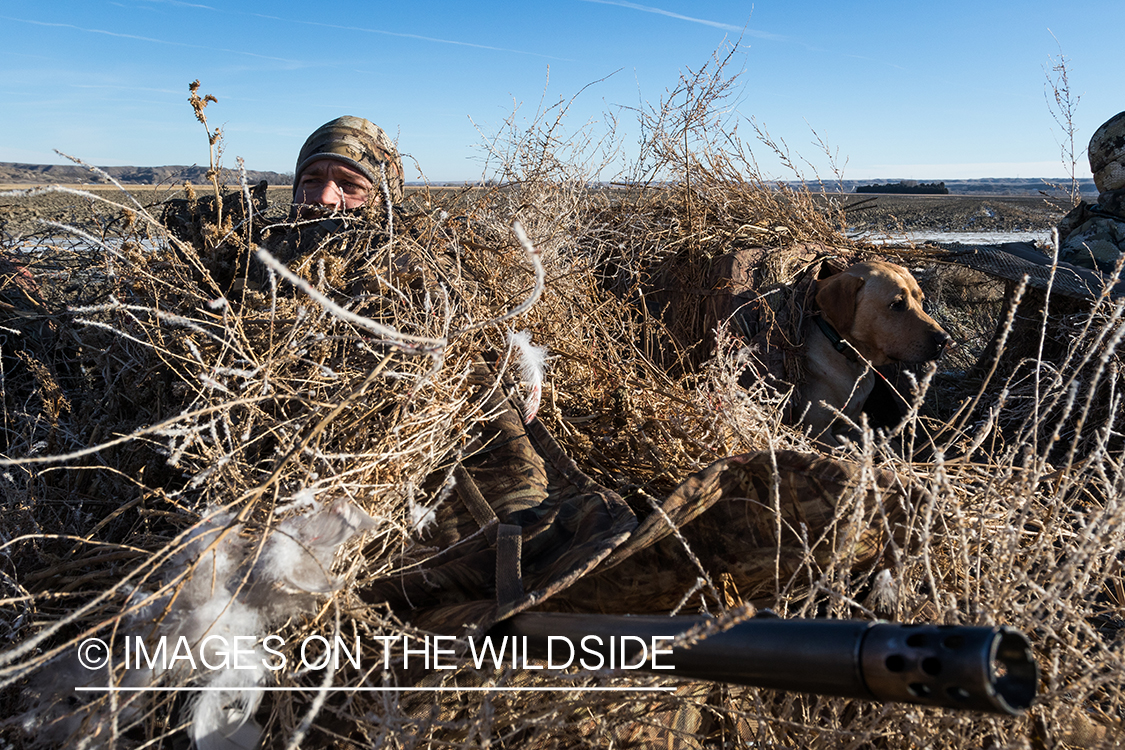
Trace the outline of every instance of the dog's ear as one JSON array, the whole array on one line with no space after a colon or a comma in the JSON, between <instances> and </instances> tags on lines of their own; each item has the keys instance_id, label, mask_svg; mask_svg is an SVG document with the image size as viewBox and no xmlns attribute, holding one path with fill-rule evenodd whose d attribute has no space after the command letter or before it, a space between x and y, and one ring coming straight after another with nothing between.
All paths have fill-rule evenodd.
<instances>
[{"instance_id":1,"label":"dog's ear","mask_svg":"<svg viewBox=\"0 0 1125 750\"><path fill-rule=\"evenodd\" d=\"M816 302L824 318L842 335L850 331L855 319L857 293L866 281L863 277L845 272L818 281L817 285Z\"/></svg>"}]
</instances>

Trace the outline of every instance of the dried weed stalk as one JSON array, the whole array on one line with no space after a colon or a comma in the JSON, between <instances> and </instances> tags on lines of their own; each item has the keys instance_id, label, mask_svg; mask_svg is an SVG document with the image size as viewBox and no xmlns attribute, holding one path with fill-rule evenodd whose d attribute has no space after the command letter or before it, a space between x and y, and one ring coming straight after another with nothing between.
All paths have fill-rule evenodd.
<instances>
[{"instance_id":1,"label":"dried weed stalk","mask_svg":"<svg viewBox=\"0 0 1125 750\"><path fill-rule=\"evenodd\" d=\"M1074 120L1076 109L1082 96L1072 93L1069 81L1069 63L1059 44L1059 57L1049 56L1048 61L1049 69L1045 71L1046 78L1045 97L1050 114L1061 131L1062 139L1059 145L1062 164L1070 178L1069 184L1065 186L1071 207L1077 206L1081 201L1081 191L1078 180L1078 162L1081 156L1081 150L1076 151L1075 134L1077 129Z\"/></svg>"}]
</instances>

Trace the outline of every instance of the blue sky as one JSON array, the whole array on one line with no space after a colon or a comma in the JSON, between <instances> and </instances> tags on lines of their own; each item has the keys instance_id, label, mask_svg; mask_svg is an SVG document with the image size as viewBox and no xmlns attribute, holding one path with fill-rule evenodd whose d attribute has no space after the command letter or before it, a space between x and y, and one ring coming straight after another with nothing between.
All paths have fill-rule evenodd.
<instances>
[{"instance_id":1,"label":"blue sky","mask_svg":"<svg viewBox=\"0 0 1125 750\"><path fill-rule=\"evenodd\" d=\"M687 69L696 70L741 37L731 70L741 71L725 122L751 141L750 117L826 177L831 171L813 133L838 152L846 179L933 179L1063 176L1059 132L1044 101L1045 71L1061 52L1067 57L1072 93L1081 96L1075 117L1081 174L1089 175L1083 147L1099 124L1125 108L1125 59L1098 29L1113 23L1105 3L1020 2L800 2L796 0L729 2L565 0L522 2L229 2L162 0L0 2L0 162L61 163L53 148L104 166L207 163L206 138L186 102L190 80L219 99L207 111L212 124L225 128L227 166L241 155L249 168L289 172L303 139L322 123L344 113L366 117L385 128L407 154L407 179L474 180L485 170L483 142L496 135L516 107L516 122L526 122L540 106L574 98L563 127L601 132L612 114L627 146L637 141L634 109L655 104ZM792 178L763 146L753 150L767 176Z\"/></svg>"}]
</instances>

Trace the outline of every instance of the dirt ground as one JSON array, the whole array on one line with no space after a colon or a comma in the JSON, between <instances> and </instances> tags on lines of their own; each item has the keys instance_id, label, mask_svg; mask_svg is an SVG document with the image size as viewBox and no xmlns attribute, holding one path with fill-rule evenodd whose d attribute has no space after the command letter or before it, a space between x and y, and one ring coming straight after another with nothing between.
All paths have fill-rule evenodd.
<instances>
[{"instance_id":1,"label":"dirt ground","mask_svg":"<svg viewBox=\"0 0 1125 750\"><path fill-rule=\"evenodd\" d=\"M0 185L0 238L11 241L34 234L61 232L44 222L53 222L90 230L111 224L119 219L121 212L117 204L133 206L130 197L159 219L163 201L186 197L182 187L163 186L147 187L130 187L128 196L113 186L73 186L74 190L82 191L98 197L94 198L63 192L49 192L36 194L26 186L12 186L5 190ZM284 215L290 194L290 187L270 188L269 195L273 214ZM196 186L196 192L204 196L209 188Z\"/></svg>"},{"instance_id":2,"label":"dirt ground","mask_svg":"<svg viewBox=\"0 0 1125 750\"><path fill-rule=\"evenodd\" d=\"M828 196L828 200L843 201L849 230L886 232L927 230L938 231L997 231L1012 232L1049 230L1070 208L1062 200L1040 195L1012 196L909 195L870 195L846 194ZM113 222L119 212L115 207L97 200L60 192L47 193L28 197L25 188L8 195L0 195L0 236L10 241L19 237L51 230L43 221L87 227ZM131 196L158 216L161 201L183 197L183 189L166 187L130 188ZM290 195L289 186L270 187L271 214L284 215ZM85 186L81 188L116 203L128 203L128 198L115 188Z\"/></svg>"},{"instance_id":3,"label":"dirt ground","mask_svg":"<svg viewBox=\"0 0 1125 750\"><path fill-rule=\"evenodd\" d=\"M849 229L884 232L907 231L975 232L984 231L1011 232L1031 232L1051 229L1071 208L1065 201L1041 195L1005 196L921 195L883 195L849 194L834 198L843 198Z\"/></svg>"}]
</instances>

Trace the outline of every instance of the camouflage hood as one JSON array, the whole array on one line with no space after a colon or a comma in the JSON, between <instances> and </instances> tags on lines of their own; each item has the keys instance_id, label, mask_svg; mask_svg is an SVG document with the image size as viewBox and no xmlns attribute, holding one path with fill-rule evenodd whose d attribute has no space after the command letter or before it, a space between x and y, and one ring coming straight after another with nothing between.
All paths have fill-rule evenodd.
<instances>
[{"instance_id":1,"label":"camouflage hood","mask_svg":"<svg viewBox=\"0 0 1125 750\"><path fill-rule=\"evenodd\" d=\"M342 116L321 126L305 142L298 156L294 173L294 193L303 171L311 164L319 159L331 159L348 165L364 174L378 190L383 181L384 172L392 203L400 203L404 196L404 173L401 158L394 144L383 130L366 119L350 116Z\"/></svg>"},{"instance_id":2,"label":"camouflage hood","mask_svg":"<svg viewBox=\"0 0 1125 750\"><path fill-rule=\"evenodd\" d=\"M1111 118L1098 128L1092 137L1088 147L1089 160L1095 183L1100 192L1125 189L1125 112L1121 112Z\"/></svg>"}]
</instances>

